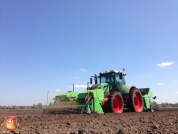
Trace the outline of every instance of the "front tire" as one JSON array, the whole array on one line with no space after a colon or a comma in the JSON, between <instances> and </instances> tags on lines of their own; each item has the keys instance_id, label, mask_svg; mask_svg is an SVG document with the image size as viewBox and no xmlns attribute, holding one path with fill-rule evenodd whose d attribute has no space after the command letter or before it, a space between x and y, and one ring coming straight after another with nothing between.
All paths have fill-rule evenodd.
<instances>
[{"instance_id":1,"label":"front tire","mask_svg":"<svg viewBox=\"0 0 178 134\"><path fill-rule=\"evenodd\" d=\"M123 98L120 92L116 91L114 92L113 92L109 95L108 102L109 104L108 105L110 112L116 113L117 114L122 113L124 109L124 105Z\"/></svg>"}]
</instances>

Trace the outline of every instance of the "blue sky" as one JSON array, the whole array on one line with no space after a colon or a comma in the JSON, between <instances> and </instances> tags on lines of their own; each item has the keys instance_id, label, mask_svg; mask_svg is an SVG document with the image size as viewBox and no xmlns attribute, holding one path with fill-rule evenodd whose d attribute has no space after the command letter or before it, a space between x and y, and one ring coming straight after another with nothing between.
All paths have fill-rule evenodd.
<instances>
[{"instance_id":1,"label":"blue sky","mask_svg":"<svg viewBox=\"0 0 178 134\"><path fill-rule=\"evenodd\" d=\"M174 103L178 102L178 0L159 0L143 1L139 0L135 1L119 1L115 0L111 1L102 0L94 1L84 1L80 0L76 1L36 1L24 0L13 1L1 0L0 3L0 105L32 105L40 102L46 104L46 94L48 90L50 102L55 95L72 89L72 84L76 84L75 90L79 92L83 91L91 75L106 70L122 70L123 66L126 70L126 82L139 88L147 87L151 88L153 92L157 97L157 103L168 102Z\"/></svg>"}]
</instances>

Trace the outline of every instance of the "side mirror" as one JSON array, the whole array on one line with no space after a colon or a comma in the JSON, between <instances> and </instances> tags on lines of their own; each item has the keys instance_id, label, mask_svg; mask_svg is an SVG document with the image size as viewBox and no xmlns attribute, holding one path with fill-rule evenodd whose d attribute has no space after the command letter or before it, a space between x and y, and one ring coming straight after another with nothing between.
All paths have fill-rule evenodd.
<instances>
[{"instance_id":1,"label":"side mirror","mask_svg":"<svg viewBox=\"0 0 178 134\"><path fill-rule=\"evenodd\" d=\"M98 79L96 73L94 77L95 83L96 84L98 84Z\"/></svg>"},{"instance_id":2,"label":"side mirror","mask_svg":"<svg viewBox=\"0 0 178 134\"><path fill-rule=\"evenodd\" d=\"M154 101L157 97L155 96L153 97Z\"/></svg>"},{"instance_id":3,"label":"side mirror","mask_svg":"<svg viewBox=\"0 0 178 134\"><path fill-rule=\"evenodd\" d=\"M96 77L95 80L95 84L98 84L98 81Z\"/></svg>"},{"instance_id":4,"label":"side mirror","mask_svg":"<svg viewBox=\"0 0 178 134\"><path fill-rule=\"evenodd\" d=\"M92 78L90 78L90 84L92 84Z\"/></svg>"},{"instance_id":5,"label":"side mirror","mask_svg":"<svg viewBox=\"0 0 178 134\"><path fill-rule=\"evenodd\" d=\"M120 73L119 74L119 78L122 79L122 75L124 74Z\"/></svg>"}]
</instances>

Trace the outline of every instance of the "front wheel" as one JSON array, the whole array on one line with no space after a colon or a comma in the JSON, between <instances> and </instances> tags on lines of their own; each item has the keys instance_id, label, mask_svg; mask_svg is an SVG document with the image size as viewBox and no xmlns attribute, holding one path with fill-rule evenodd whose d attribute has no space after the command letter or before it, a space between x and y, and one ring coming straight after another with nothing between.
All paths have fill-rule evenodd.
<instances>
[{"instance_id":1,"label":"front wheel","mask_svg":"<svg viewBox=\"0 0 178 134\"><path fill-rule=\"evenodd\" d=\"M123 98L120 92L116 91L114 92L113 92L109 95L108 102L109 103L108 106L110 111L114 113L117 113L118 114L123 112L124 108Z\"/></svg>"}]
</instances>

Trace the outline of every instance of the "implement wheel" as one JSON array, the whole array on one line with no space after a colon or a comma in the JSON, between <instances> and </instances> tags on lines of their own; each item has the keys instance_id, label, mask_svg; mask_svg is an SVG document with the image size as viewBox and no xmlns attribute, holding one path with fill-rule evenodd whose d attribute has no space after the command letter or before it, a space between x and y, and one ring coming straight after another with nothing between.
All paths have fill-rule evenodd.
<instances>
[{"instance_id":1,"label":"implement wheel","mask_svg":"<svg viewBox=\"0 0 178 134\"><path fill-rule=\"evenodd\" d=\"M140 90L137 89L137 88L133 88L130 90L129 97L129 107L130 111L141 112L143 111L144 105L143 97L140 91Z\"/></svg>"},{"instance_id":2,"label":"implement wheel","mask_svg":"<svg viewBox=\"0 0 178 134\"><path fill-rule=\"evenodd\" d=\"M60 104L60 100L58 98L54 98L54 103L52 104L56 106Z\"/></svg>"},{"instance_id":3,"label":"implement wheel","mask_svg":"<svg viewBox=\"0 0 178 134\"><path fill-rule=\"evenodd\" d=\"M117 113L118 114L123 112L124 107L123 98L120 92L114 91L116 92L113 92L109 95L108 100L108 107L110 111L110 112Z\"/></svg>"},{"instance_id":4,"label":"implement wheel","mask_svg":"<svg viewBox=\"0 0 178 134\"><path fill-rule=\"evenodd\" d=\"M153 106L151 106L151 110L150 108L151 112L153 112L155 111L155 107Z\"/></svg>"},{"instance_id":5,"label":"implement wheel","mask_svg":"<svg viewBox=\"0 0 178 134\"><path fill-rule=\"evenodd\" d=\"M104 99L102 103L102 106L103 110L105 113L109 112L108 109L109 111L108 104L108 100L110 93L105 93L104 95Z\"/></svg>"}]
</instances>

